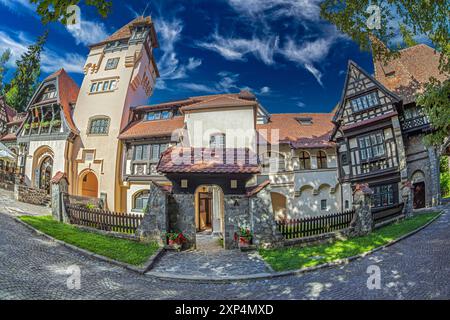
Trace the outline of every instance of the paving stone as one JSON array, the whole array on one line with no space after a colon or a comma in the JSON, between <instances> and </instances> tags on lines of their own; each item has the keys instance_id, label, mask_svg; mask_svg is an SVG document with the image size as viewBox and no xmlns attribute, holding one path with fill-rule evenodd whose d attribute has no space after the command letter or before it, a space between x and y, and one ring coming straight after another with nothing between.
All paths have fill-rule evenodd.
<instances>
[{"instance_id":1,"label":"paving stone","mask_svg":"<svg viewBox=\"0 0 450 320\"><path fill-rule=\"evenodd\" d=\"M416 234L396 244L374 254L342 266L319 270L301 275L251 281L224 283L204 283L161 280L156 278L138 274L93 258L87 257L37 235L13 220L9 215L0 213L0 299L184 299L188 300L221 299L237 300L254 299L441 299L450 299L450 207L447 207L445 214L428 227ZM366 285L368 277L367 268L371 265L378 265L381 271L381 289L369 290ZM67 269L74 265L79 266L81 271L81 290L70 290L67 286ZM8 207L17 207L14 203L7 199ZM2 204L0 212L5 212Z\"/></svg>"}]
</instances>

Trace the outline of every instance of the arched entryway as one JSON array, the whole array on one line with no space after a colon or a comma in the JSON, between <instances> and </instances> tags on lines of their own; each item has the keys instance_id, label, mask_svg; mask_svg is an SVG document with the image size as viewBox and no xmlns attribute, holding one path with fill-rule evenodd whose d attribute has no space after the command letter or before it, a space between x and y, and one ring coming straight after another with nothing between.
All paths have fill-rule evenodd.
<instances>
[{"instance_id":1,"label":"arched entryway","mask_svg":"<svg viewBox=\"0 0 450 320\"><path fill-rule=\"evenodd\" d=\"M413 188L413 208L416 209L424 208L426 205L426 192L425 177L424 173L420 170L416 170L413 175L411 179Z\"/></svg>"},{"instance_id":2,"label":"arched entryway","mask_svg":"<svg viewBox=\"0 0 450 320\"><path fill-rule=\"evenodd\" d=\"M98 198L98 181L97 177L94 172L90 171L86 171L80 175L79 182L79 194L82 196L97 198Z\"/></svg>"},{"instance_id":3,"label":"arched entryway","mask_svg":"<svg viewBox=\"0 0 450 320\"><path fill-rule=\"evenodd\" d=\"M282 194L275 192L271 192L271 196L273 211L277 220L282 220L287 218L287 198Z\"/></svg>"},{"instance_id":4,"label":"arched entryway","mask_svg":"<svg viewBox=\"0 0 450 320\"><path fill-rule=\"evenodd\" d=\"M49 156L46 156L41 163L39 170L39 189L44 190L49 194L50 194L51 188L51 182L53 170L53 158Z\"/></svg>"},{"instance_id":5,"label":"arched entryway","mask_svg":"<svg viewBox=\"0 0 450 320\"><path fill-rule=\"evenodd\" d=\"M195 218L196 228L197 232L209 232L222 235L224 226L223 224L224 206L224 195L221 187L214 185L203 185L198 187L195 193L196 213Z\"/></svg>"}]
</instances>

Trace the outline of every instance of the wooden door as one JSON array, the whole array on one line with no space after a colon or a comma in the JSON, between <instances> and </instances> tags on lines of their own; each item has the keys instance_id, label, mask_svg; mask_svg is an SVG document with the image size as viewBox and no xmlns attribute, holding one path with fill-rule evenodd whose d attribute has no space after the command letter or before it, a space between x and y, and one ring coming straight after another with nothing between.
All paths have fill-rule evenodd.
<instances>
[{"instance_id":1,"label":"wooden door","mask_svg":"<svg viewBox=\"0 0 450 320\"><path fill-rule=\"evenodd\" d=\"M425 183L423 182L418 182L420 183L415 183L413 186L413 208L416 209L424 208L425 206Z\"/></svg>"},{"instance_id":2,"label":"wooden door","mask_svg":"<svg viewBox=\"0 0 450 320\"><path fill-rule=\"evenodd\" d=\"M211 223L212 219L211 215L212 211L212 194L210 193L199 193L199 213L198 217L199 221L198 220L199 231L201 231L212 228L211 227Z\"/></svg>"}]
</instances>

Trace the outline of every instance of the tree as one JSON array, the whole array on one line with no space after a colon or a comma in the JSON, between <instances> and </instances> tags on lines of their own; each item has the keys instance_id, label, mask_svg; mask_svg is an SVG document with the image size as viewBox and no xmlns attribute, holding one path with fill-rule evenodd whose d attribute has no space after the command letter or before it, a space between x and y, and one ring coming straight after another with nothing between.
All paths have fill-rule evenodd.
<instances>
[{"instance_id":1,"label":"tree","mask_svg":"<svg viewBox=\"0 0 450 320\"><path fill-rule=\"evenodd\" d=\"M42 22L45 24L58 21L66 25L67 20L70 16L67 10L69 6L74 5L79 5L81 1L79 0L28 0L37 5L37 13L41 18ZM108 0L84 0L85 4L97 8L98 13L103 17L106 17L110 13L112 6L112 1Z\"/></svg>"},{"instance_id":2,"label":"tree","mask_svg":"<svg viewBox=\"0 0 450 320\"><path fill-rule=\"evenodd\" d=\"M413 36L425 36L429 38L440 55L439 71L447 76L447 80L441 82L436 79L432 79L426 84L423 94L419 95L416 102L424 107L425 112L429 117L434 131L428 135L425 142L431 145L440 146L450 135L450 96L449 92L450 62L450 35L449 20L450 2L446 0L420 1L370 0L349 0L345 1L325 0L321 5L321 16L337 26L337 28L352 38L363 50L371 51L376 58L385 61L397 58L400 54L394 50L390 50L384 45L394 38L401 36L406 45L413 44ZM370 4L378 6L381 20L379 29L371 29L367 22L377 11L368 10ZM381 41L371 43L370 39L372 35L377 37ZM395 28L397 23L400 28Z\"/></svg>"},{"instance_id":3,"label":"tree","mask_svg":"<svg viewBox=\"0 0 450 320\"><path fill-rule=\"evenodd\" d=\"M4 93L4 82L3 84L4 75L6 74L7 70L6 64L7 64L11 56L11 51L12 50L8 49L4 51L0 57L0 95L1 97Z\"/></svg>"},{"instance_id":4,"label":"tree","mask_svg":"<svg viewBox=\"0 0 450 320\"><path fill-rule=\"evenodd\" d=\"M23 111L26 107L34 92L37 86L40 73L40 65L41 53L47 38L48 32L46 31L43 35L38 38L36 43L29 46L27 52L21 55L20 59L16 61L17 68L14 77L11 82L10 87L6 95L6 102L12 107L19 111Z\"/></svg>"},{"instance_id":5,"label":"tree","mask_svg":"<svg viewBox=\"0 0 450 320\"><path fill-rule=\"evenodd\" d=\"M411 33L404 25L400 25L399 29L401 34L404 41L405 46L403 47L411 47L418 44L414 39Z\"/></svg>"}]
</instances>

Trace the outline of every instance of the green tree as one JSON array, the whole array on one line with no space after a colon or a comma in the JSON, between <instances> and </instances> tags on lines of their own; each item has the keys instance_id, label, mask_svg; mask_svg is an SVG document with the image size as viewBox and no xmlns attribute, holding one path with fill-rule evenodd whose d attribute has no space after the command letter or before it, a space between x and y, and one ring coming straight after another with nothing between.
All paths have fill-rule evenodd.
<instances>
[{"instance_id":1,"label":"green tree","mask_svg":"<svg viewBox=\"0 0 450 320\"><path fill-rule=\"evenodd\" d=\"M450 1L446 0L418 0L414 1L376 0L350 0L344 1L326 0L321 3L321 15L354 40L363 50L372 51L375 57L383 61L388 61L399 56L399 53L393 50L388 50L384 44L397 37L402 37L405 44L412 44L414 36L427 36L432 42L434 47L440 54L440 72L447 76L447 80L441 82L436 79L431 79L425 87L425 91L417 98L417 103L425 107L425 111L430 118L434 131L428 135L426 142L431 145L440 146L450 134L450 97L449 93L450 59L450 30L449 23ZM366 12L370 5L377 5L380 9L380 15L381 21L379 29L370 29L367 22L374 12ZM372 35L380 39L380 43L369 41ZM396 24L401 27L396 28Z\"/></svg>"},{"instance_id":2,"label":"green tree","mask_svg":"<svg viewBox=\"0 0 450 320\"><path fill-rule=\"evenodd\" d=\"M8 69L7 69L6 65L8 62L11 56L11 51L12 50L8 49L4 51L0 57L0 96L3 95L4 95L4 82L3 84L5 74L6 74Z\"/></svg>"},{"instance_id":3,"label":"green tree","mask_svg":"<svg viewBox=\"0 0 450 320\"><path fill-rule=\"evenodd\" d=\"M411 33L404 25L400 25L399 29L401 34L404 41L405 47L411 47L418 44L414 39Z\"/></svg>"},{"instance_id":4,"label":"green tree","mask_svg":"<svg viewBox=\"0 0 450 320\"><path fill-rule=\"evenodd\" d=\"M28 0L32 3L38 5L36 10L42 21L45 24L58 21L64 24L66 24L69 15L67 11L68 7L72 5L80 5L81 1L79 0ZM105 18L110 12L112 7L112 1L108 0L85 0L84 2L86 5L95 7L100 15Z\"/></svg>"},{"instance_id":5,"label":"green tree","mask_svg":"<svg viewBox=\"0 0 450 320\"><path fill-rule=\"evenodd\" d=\"M19 111L23 111L26 107L34 92L37 86L40 73L40 63L42 50L47 38L48 32L46 31L43 35L38 38L36 43L29 46L27 51L23 54L22 54L20 59L16 61L17 68L14 77L11 82L10 87L6 95L6 100L9 105Z\"/></svg>"}]
</instances>

